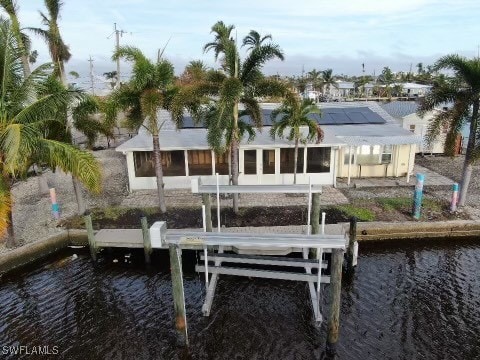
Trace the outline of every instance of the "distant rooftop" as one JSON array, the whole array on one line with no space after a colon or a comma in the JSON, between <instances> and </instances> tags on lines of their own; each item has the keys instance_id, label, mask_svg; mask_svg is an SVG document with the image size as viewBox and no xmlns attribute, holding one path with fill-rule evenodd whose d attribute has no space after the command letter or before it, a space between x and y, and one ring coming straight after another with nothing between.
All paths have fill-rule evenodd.
<instances>
[{"instance_id":1,"label":"distant rooftop","mask_svg":"<svg viewBox=\"0 0 480 360\"><path fill-rule=\"evenodd\" d=\"M393 101L385 103L379 105L390 115L395 118L400 119L411 114L416 113L419 106L416 102L412 101Z\"/></svg>"}]
</instances>

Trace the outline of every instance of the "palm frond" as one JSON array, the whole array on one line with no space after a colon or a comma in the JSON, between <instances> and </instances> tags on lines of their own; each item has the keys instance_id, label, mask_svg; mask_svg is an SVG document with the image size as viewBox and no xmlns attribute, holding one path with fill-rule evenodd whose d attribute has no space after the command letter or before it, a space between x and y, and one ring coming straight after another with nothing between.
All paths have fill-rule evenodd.
<instances>
[{"instance_id":1,"label":"palm frond","mask_svg":"<svg viewBox=\"0 0 480 360\"><path fill-rule=\"evenodd\" d=\"M51 168L59 168L64 172L69 173L83 183L86 188L93 193L99 193L101 190L101 172L99 163L90 152L81 150L71 145L57 141L46 139L41 139L38 143L38 157Z\"/></svg>"}]
</instances>

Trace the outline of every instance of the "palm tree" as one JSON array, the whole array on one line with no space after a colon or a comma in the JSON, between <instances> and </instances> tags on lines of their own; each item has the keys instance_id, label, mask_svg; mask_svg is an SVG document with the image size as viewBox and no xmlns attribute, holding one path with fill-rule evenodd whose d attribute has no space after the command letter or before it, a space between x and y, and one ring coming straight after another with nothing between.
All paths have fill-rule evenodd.
<instances>
[{"instance_id":1,"label":"palm tree","mask_svg":"<svg viewBox=\"0 0 480 360\"><path fill-rule=\"evenodd\" d=\"M243 39L243 42L242 47L245 46L250 46L246 49L250 51L256 47L260 47L264 42L268 40L272 40L272 35L268 34L262 37L258 32L254 30L250 30L249 34Z\"/></svg>"},{"instance_id":2,"label":"palm tree","mask_svg":"<svg viewBox=\"0 0 480 360\"><path fill-rule=\"evenodd\" d=\"M210 114L216 113L214 120L209 122L207 139L213 148L218 148L219 141L218 136L229 140L224 146L229 149L231 154L231 172L233 185L238 185L239 170L238 165L238 151L241 138L239 126L239 116L249 114L258 128L262 126L262 112L257 98L264 96L283 95L287 89L284 84L272 79L265 78L261 72L262 67L268 61L276 58L284 60L283 52L277 44L271 43L263 43L250 49L245 59L241 61L236 41L230 36L234 26L227 26L220 21L212 26L212 31L215 35L214 41L204 45L204 51L213 50L217 61L219 55L223 56L221 60L223 73L212 74L209 81L199 86L205 92L217 97ZM234 212L238 213L238 195L234 194L233 203ZM248 35L244 40L244 44L249 44ZM239 110L239 104L243 104L244 110Z\"/></svg>"},{"instance_id":3,"label":"palm tree","mask_svg":"<svg viewBox=\"0 0 480 360\"><path fill-rule=\"evenodd\" d=\"M63 83L67 83L64 64L66 62L70 59L71 55L69 51L69 47L65 44L61 36L58 21L60 17L60 10L64 3L60 0L43 0L47 9L48 16L41 12L39 12L42 20L42 23L47 29L35 28L28 28L32 31L44 39L48 46L52 60L55 65L55 74L61 78Z\"/></svg>"},{"instance_id":4,"label":"palm tree","mask_svg":"<svg viewBox=\"0 0 480 360\"><path fill-rule=\"evenodd\" d=\"M308 80L312 82L313 90L316 91L317 89L318 88L322 86L322 83L321 78L322 72L321 71L317 71L314 67L314 69L310 71L307 73L308 79Z\"/></svg>"},{"instance_id":5,"label":"palm tree","mask_svg":"<svg viewBox=\"0 0 480 360\"><path fill-rule=\"evenodd\" d=\"M25 77L22 66L23 51L18 45L16 37L8 21L2 20L0 24L0 77L0 195L2 202L0 209L0 229L8 228L7 246L13 246L17 244L14 237L10 204L10 188L13 180L20 176L24 176L27 170L34 164L43 164L51 168L59 168L77 178L90 190L94 192L100 192L100 168L92 154L78 149L66 143L45 137L45 130L52 128L53 124L58 122L58 112L63 110L65 106L74 100L83 97L80 92L63 88L45 95L45 84L51 75L52 65L48 64L41 65L31 72L29 76Z\"/></svg>"},{"instance_id":6,"label":"palm tree","mask_svg":"<svg viewBox=\"0 0 480 360\"><path fill-rule=\"evenodd\" d=\"M30 66L29 62L30 58L30 47L31 43L29 38L26 34L22 32L18 18L18 6L16 0L0 0L0 7L9 15L11 27L14 34L16 38L17 43L21 51L22 55L22 64L25 78L30 74ZM36 52L35 50L34 58L36 59Z\"/></svg>"},{"instance_id":7,"label":"palm tree","mask_svg":"<svg viewBox=\"0 0 480 360\"><path fill-rule=\"evenodd\" d=\"M285 138L290 141L294 141L295 146L294 159L294 184L296 184L296 180L298 157L298 153L299 143L316 140L317 144L321 142L324 136L323 131L315 120L311 118L311 114L321 114L320 109L316 106L312 100L308 99L301 100L293 94L286 97L280 107L271 112L272 126L270 130L270 134L273 139L277 136L281 138ZM308 133L306 137L302 134L301 127L307 127ZM287 129L287 135L284 134Z\"/></svg>"},{"instance_id":8,"label":"palm tree","mask_svg":"<svg viewBox=\"0 0 480 360\"><path fill-rule=\"evenodd\" d=\"M433 71L448 70L453 71L454 75L453 79L435 82L434 86L424 99L419 109L420 114L441 107L446 103L454 103L450 109L439 111L429 126L427 139L430 143L437 137L444 126L449 127L445 142L446 154L453 156L457 134L465 123L470 122L470 130L465 157L460 188L459 206L465 206L468 188L474 163L480 158L479 127L480 89L480 57L470 59L457 55L448 55L439 59L433 66Z\"/></svg>"},{"instance_id":9,"label":"palm tree","mask_svg":"<svg viewBox=\"0 0 480 360\"><path fill-rule=\"evenodd\" d=\"M327 69L322 71L321 70L322 78L322 86L325 87L326 87L326 91L329 95L330 93L330 86L337 87L338 87L337 83L335 81L333 74L333 70L331 69Z\"/></svg>"},{"instance_id":10,"label":"palm tree","mask_svg":"<svg viewBox=\"0 0 480 360\"><path fill-rule=\"evenodd\" d=\"M187 85L201 82L206 81L209 69L208 68L203 61L199 60L194 60L189 62L185 69L183 73L178 80L181 85Z\"/></svg>"},{"instance_id":11,"label":"palm tree","mask_svg":"<svg viewBox=\"0 0 480 360\"><path fill-rule=\"evenodd\" d=\"M158 111L163 108L168 109L174 77L174 69L172 64L168 61L158 56L156 62L149 60L138 48L127 46L119 48L113 55L113 61L122 58L133 63L132 76L129 82L112 94L113 101L115 101L120 109L126 111L127 120L131 126L138 128L143 125L152 136L153 140L153 155L160 211L163 213L167 212L164 193L163 174L159 136L159 134L162 124L158 124Z\"/></svg>"}]
</instances>

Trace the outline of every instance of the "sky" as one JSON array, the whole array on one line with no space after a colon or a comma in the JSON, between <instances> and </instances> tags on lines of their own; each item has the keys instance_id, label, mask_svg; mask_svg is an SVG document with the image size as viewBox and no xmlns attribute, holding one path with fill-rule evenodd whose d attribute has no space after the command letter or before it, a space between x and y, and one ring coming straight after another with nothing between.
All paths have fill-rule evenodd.
<instances>
[{"instance_id":1,"label":"sky","mask_svg":"<svg viewBox=\"0 0 480 360\"><path fill-rule=\"evenodd\" d=\"M113 23L125 32L121 38L121 45L135 45L150 57L155 59L158 49L166 47L164 55L175 64L176 73L181 73L188 61L201 59L209 66L216 67L212 53L203 53L203 45L213 39L210 29L213 24L219 20L235 25L239 42L252 28L263 34L271 34L285 53L285 61L272 61L265 66L265 74L300 75L313 69L321 70L331 68L335 74L360 75L364 63L366 74L380 73L383 66L388 66L394 71L409 71L410 67L415 71L417 63L431 64L442 55L457 53L468 57L477 56L480 43L480 1L475 0L277 0L222 0L65 0L61 13L60 28L65 43L69 45L72 57L67 66L68 72L73 70L81 74L78 84L88 87L89 57L93 59L96 87L102 87L100 76L105 72L117 69L111 58L114 47ZM17 0L19 7L19 15L22 27L40 27L39 10L45 11L42 0ZM34 48L40 52L39 62L49 61L48 51L40 38L32 35ZM122 63L122 78L128 77L129 72L128 64Z\"/></svg>"}]
</instances>

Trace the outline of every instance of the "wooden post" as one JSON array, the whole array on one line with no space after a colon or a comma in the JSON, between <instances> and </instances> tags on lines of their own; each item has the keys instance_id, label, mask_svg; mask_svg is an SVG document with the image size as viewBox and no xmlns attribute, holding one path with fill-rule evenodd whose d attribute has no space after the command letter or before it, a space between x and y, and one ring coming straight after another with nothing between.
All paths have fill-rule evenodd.
<instances>
[{"instance_id":1,"label":"wooden post","mask_svg":"<svg viewBox=\"0 0 480 360\"><path fill-rule=\"evenodd\" d=\"M146 216L142 216L141 218L141 222L143 239L144 250L145 262L148 266L151 262L151 258L152 248L151 243L150 234L148 226L148 222Z\"/></svg>"},{"instance_id":2,"label":"wooden post","mask_svg":"<svg viewBox=\"0 0 480 360\"><path fill-rule=\"evenodd\" d=\"M206 231L208 232L212 232L212 224L211 209L210 194L205 193L203 194L202 195L202 199L204 206L205 204L206 224Z\"/></svg>"},{"instance_id":3,"label":"wooden post","mask_svg":"<svg viewBox=\"0 0 480 360\"><path fill-rule=\"evenodd\" d=\"M336 347L339 337L339 320L341 301L342 270L343 260L343 249L332 249L331 280L330 278L331 288L331 300L330 311L328 319L328 333L326 351L329 356L332 356L336 354Z\"/></svg>"},{"instance_id":4,"label":"wooden post","mask_svg":"<svg viewBox=\"0 0 480 360\"><path fill-rule=\"evenodd\" d=\"M181 255L181 249L174 245L169 245L170 263L172 282L172 288L175 316L175 325L180 342L188 347L188 342L187 323L185 305L185 300L183 284L182 264Z\"/></svg>"},{"instance_id":5,"label":"wooden post","mask_svg":"<svg viewBox=\"0 0 480 360\"><path fill-rule=\"evenodd\" d=\"M357 221L356 217L352 217L350 220L349 240L346 259L347 259L347 270L353 270L354 254L355 244L356 240L357 226Z\"/></svg>"},{"instance_id":6,"label":"wooden post","mask_svg":"<svg viewBox=\"0 0 480 360\"><path fill-rule=\"evenodd\" d=\"M312 234L319 234L320 232L320 195L319 193L315 193L311 196L313 196L312 201Z\"/></svg>"},{"instance_id":7,"label":"wooden post","mask_svg":"<svg viewBox=\"0 0 480 360\"><path fill-rule=\"evenodd\" d=\"M91 215L89 212L85 212L84 218L85 224L87 230L88 240L91 256L94 261L98 260L97 259L97 254L96 243L93 228Z\"/></svg>"}]
</instances>

